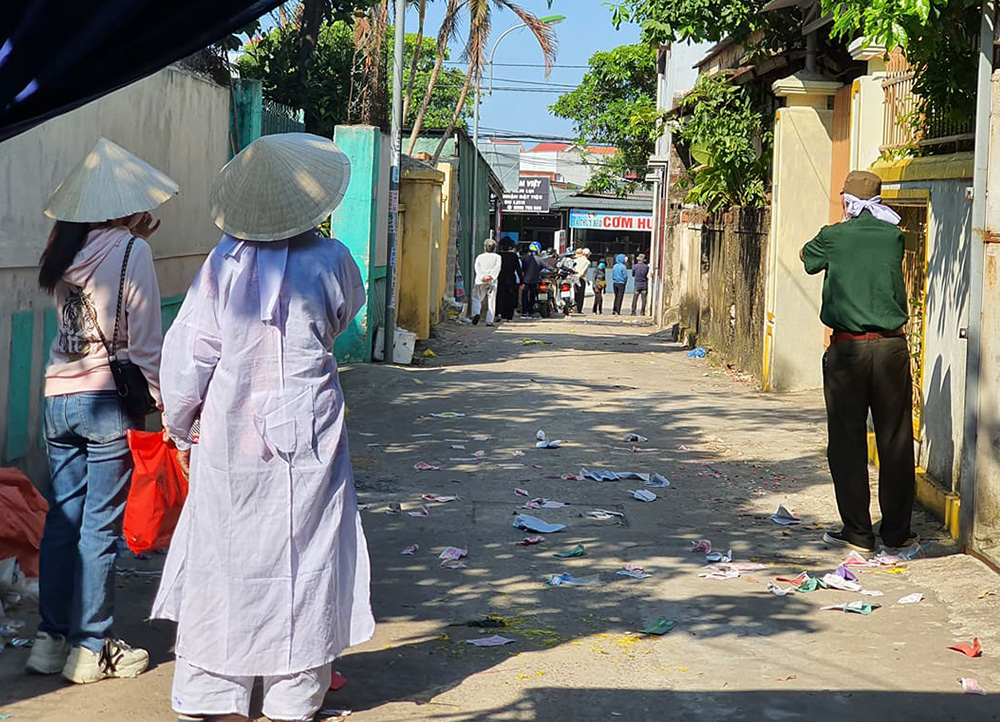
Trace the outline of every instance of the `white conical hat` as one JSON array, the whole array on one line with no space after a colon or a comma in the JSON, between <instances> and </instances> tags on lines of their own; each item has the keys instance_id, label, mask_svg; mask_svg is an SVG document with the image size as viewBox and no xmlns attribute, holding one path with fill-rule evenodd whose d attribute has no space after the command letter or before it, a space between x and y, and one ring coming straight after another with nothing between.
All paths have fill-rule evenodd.
<instances>
[{"instance_id":1,"label":"white conical hat","mask_svg":"<svg viewBox=\"0 0 1000 722\"><path fill-rule=\"evenodd\" d=\"M271 241L289 238L316 227L337 207L345 195L350 179L350 161L332 140L305 133L286 133L261 137L239 153L221 170L211 193L211 212L216 225L227 234L243 240Z\"/></svg>"},{"instance_id":2,"label":"white conical hat","mask_svg":"<svg viewBox=\"0 0 1000 722\"><path fill-rule=\"evenodd\" d=\"M57 188L47 205L44 213L54 220L97 223L154 209L179 192L178 184L165 174L116 144L101 137L92 149Z\"/></svg>"}]
</instances>

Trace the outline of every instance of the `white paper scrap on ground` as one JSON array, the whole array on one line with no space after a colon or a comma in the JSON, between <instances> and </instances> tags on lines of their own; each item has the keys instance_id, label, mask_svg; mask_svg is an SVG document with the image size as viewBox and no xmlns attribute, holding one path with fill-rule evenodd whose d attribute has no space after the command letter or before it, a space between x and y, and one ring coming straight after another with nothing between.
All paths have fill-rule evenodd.
<instances>
[{"instance_id":1,"label":"white paper scrap on ground","mask_svg":"<svg viewBox=\"0 0 1000 722\"><path fill-rule=\"evenodd\" d=\"M429 517L429 511L425 506L421 505L418 510L406 512L410 517Z\"/></svg>"},{"instance_id":2,"label":"white paper scrap on ground","mask_svg":"<svg viewBox=\"0 0 1000 722\"><path fill-rule=\"evenodd\" d=\"M600 575L597 574L585 577L575 577L569 573L563 573L561 574L551 575L546 582L546 586L598 586L602 585Z\"/></svg>"},{"instance_id":3,"label":"white paper scrap on ground","mask_svg":"<svg viewBox=\"0 0 1000 722\"><path fill-rule=\"evenodd\" d=\"M619 512L601 509L596 509L586 513L586 516L589 517L601 520L605 520L619 517L624 518L625 516L623 513Z\"/></svg>"},{"instance_id":4,"label":"white paper scrap on ground","mask_svg":"<svg viewBox=\"0 0 1000 722\"><path fill-rule=\"evenodd\" d=\"M732 561L733 552L731 548L725 552L711 552L706 555L706 561L710 563L728 563Z\"/></svg>"},{"instance_id":5,"label":"white paper scrap on ground","mask_svg":"<svg viewBox=\"0 0 1000 722\"><path fill-rule=\"evenodd\" d=\"M962 686L963 694L985 696L986 694L984 688L973 678L964 677L959 680Z\"/></svg>"},{"instance_id":6,"label":"white paper scrap on ground","mask_svg":"<svg viewBox=\"0 0 1000 722\"><path fill-rule=\"evenodd\" d=\"M543 534L550 533L555 533L565 529L567 525L549 523L535 517L528 515L518 514L513 521L513 526L519 529Z\"/></svg>"},{"instance_id":7,"label":"white paper scrap on ground","mask_svg":"<svg viewBox=\"0 0 1000 722\"><path fill-rule=\"evenodd\" d=\"M414 544L401 551L401 555L412 555L416 553L419 549L419 544Z\"/></svg>"},{"instance_id":8,"label":"white paper scrap on ground","mask_svg":"<svg viewBox=\"0 0 1000 722\"><path fill-rule=\"evenodd\" d=\"M477 435L472 437L474 441L481 442L487 441L490 437L487 435Z\"/></svg>"},{"instance_id":9,"label":"white paper scrap on ground","mask_svg":"<svg viewBox=\"0 0 1000 722\"><path fill-rule=\"evenodd\" d=\"M546 434L543 430L539 430L536 434L537 441L536 446L538 448L558 448L564 443L560 440L549 440Z\"/></svg>"},{"instance_id":10,"label":"white paper scrap on ground","mask_svg":"<svg viewBox=\"0 0 1000 722\"><path fill-rule=\"evenodd\" d=\"M726 580L738 578L740 577L740 571L732 570L719 569L711 572L706 572L699 574L699 577L717 580Z\"/></svg>"},{"instance_id":11,"label":"white paper scrap on ground","mask_svg":"<svg viewBox=\"0 0 1000 722\"><path fill-rule=\"evenodd\" d=\"M898 600L898 604L913 604L921 602L924 598L924 595L921 593L912 593L914 594L907 595L903 597Z\"/></svg>"},{"instance_id":12,"label":"white paper scrap on ground","mask_svg":"<svg viewBox=\"0 0 1000 722\"><path fill-rule=\"evenodd\" d=\"M648 503L654 501L659 497L653 492L646 489L641 489L637 490L628 490L628 493L634 498L640 501Z\"/></svg>"},{"instance_id":13,"label":"white paper scrap on ground","mask_svg":"<svg viewBox=\"0 0 1000 722\"><path fill-rule=\"evenodd\" d=\"M376 435L375 433L365 432L358 432L359 435L363 437L375 437Z\"/></svg>"},{"instance_id":14,"label":"white paper scrap on ground","mask_svg":"<svg viewBox=\"0 0 1000 722\"><path fill-rule=\"evenodd\" d=\"M771 516L771 520L779 525L788 526L800 524L802 520L791 513L787 508L782 505L779 505L774 515Z\"/></svg>"},{"instance_id":15,"label":"white paper scrap on ground","mask_svg":"<svg viewBox=\"0 0 1000 722\"><path fill-rule=\"evenodd\" d=\"M624 569L617 571L617 575L629 577L637 579L645 579L650 577L653 575L646 573L643 567L630 563L625 566Z\"/></svg>"},{"instance_id":16,"label":"white paper scrap on ground","mask_svg":"<svg viewBox=\"0 0 1000 722\"><path fill-rule=\"evenodd\" d=\"M868 590L862 589L859 593L865 596L876 597L880 597L884 595L884 592L876 590Z\"/></svg>"},{"instance_id":17,"label":"white paper scrap on ground","mask_svg":"<svg viewBox=\"0 0 1000 722\"><path fill-rule=\"evenodd\" d=\"M411 434L410 437L413 438L428 438L432 436L432 434L430 433L419 433L415 434Z\"/></svg>"},{"instance_id":18,"label":"white paper scrap on ground","mask_svg":"<svg viewBox=\"0 0 1000 722\"><path fill-rule=\"evenodd\" d=\"M463 444L452 444L450 449L457 450L466 450L466 446Z\"/></svg>"},{"instance_id":19,"label":"white paper scrap on ground","mask_svg":"<svg viewBox=\"0 0 1000 722\"><path fill-rule=\"evenodd\" d=\"M614 472L619 480L637 480L647 482L651 479L649 473L629 472Z\"/></svg>"},{"instance_id":20,"label":"white paper scrap on ground","mask_svg":"<svg viewBox=\"0 0 1000 722\"><path fill-rule=\"evenodd\" d=\"M441 553L438 558L442 560L442 567L445 563L457 561L467 556L468 550L452 546L447 546Z\"/></svg>"},{"instance_id":21,"label":"white paper scrap on ground","mask_svg":"<svg viewBox=\"0 0 1000 722\"><path fill-rule=\"evenodd\" d=\"M658 473L654 473L650 479L645 481L644 482L647 487L654 488L665 488L670 486L670 481Z\"/></svg>"},{"instance_id":22,"label":"white paper scrap on ground","mask_svg":"<svg viewBox=\"0 0 1000 722\"><path fill-rule=\"evenodd\" d=\"M466 643L481 647L490 647L501 646L515 642L515 640L498 635L491 635L493 636L471 639L467 639Z\"/></svg>"},{"instance_id":23,"label":"white paper scrap on ground","mask_svg":"<svg viewBox=\"0 0 1000 722\"><path fill-rule=\"evenodd\" d=\"M783 597L793 593L795 590L791 586L787 587L782 587L773 581L769 583L767 588L769 592L779 597Z\"/></svg>"},{"instance_id":24,"label":"white paper scrap on ground","mask_svg":"<svg viewBox=\"0 0 1000 722\"><path fill-rule=\"evenodd\" d=\"M829 587L838 590L852 592L860 592L862 587L859 582L847 580L833 573L828 573L821 578L821 581Z\"/></svg>"},{"instance_id":25,"label":"white paper scrap on ground","mask_svg":"<svg viewBox=\"0 0 1000 722\"><path fill-rule=\"evenodd\" d=\"M430 494L423 494L421 498L425 501L430 501L438 503L446 503L458 500L458 496L441 496Z\"/></svg>"}]
</instances>

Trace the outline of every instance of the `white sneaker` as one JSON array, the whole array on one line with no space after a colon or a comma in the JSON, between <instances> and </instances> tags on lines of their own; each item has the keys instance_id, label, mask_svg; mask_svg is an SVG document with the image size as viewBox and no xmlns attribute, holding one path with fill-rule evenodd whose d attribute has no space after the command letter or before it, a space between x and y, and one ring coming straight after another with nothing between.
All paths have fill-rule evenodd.
<instances>
[{"instance_id":1,"label":"white sneaker","mask_svg":"<svg viewBox=\"0 0 1000 722\"><path fill-rule=\"evenodd\" d=\"M46 675L59 673L63 670L70 652L70 646L65 637L61 635L38 632L25 667L26 672Z\"/></svg>"},{"instance_id":2,"label":"white sneaker","mask_svg":"<svg viewBox=\"0 0 1000 722\"><path fill-rule=\"evenodd\" d=\"M149 662L149 656L146 650L132 648L123 641L109 638L105 640L104 647L99 654L81 646L73 646L62 672L64 678L74 683L85 684L99 681L106 678L134 678L146 670Z\"/></svg>"}]
</instances>

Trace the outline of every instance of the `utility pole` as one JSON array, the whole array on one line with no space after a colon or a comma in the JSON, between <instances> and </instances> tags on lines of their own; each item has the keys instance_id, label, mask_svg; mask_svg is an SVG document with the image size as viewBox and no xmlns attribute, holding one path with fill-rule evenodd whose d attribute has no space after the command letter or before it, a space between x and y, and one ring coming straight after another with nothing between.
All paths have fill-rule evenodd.
<instances>
[{"instance_id":1,"label":"utility pole","mask_svg":"<svg viewBox=\"0 0 1000 722\"><path fill-rule=\"evenodd\" d=\"M391 120L391 159L387 237L387 258L384 327L384 362L390 364L394 362L396 268L399 222L398 209L401 156L402 102L406 0L395 0L392 115Z\"/></svg>"}]
</instances>

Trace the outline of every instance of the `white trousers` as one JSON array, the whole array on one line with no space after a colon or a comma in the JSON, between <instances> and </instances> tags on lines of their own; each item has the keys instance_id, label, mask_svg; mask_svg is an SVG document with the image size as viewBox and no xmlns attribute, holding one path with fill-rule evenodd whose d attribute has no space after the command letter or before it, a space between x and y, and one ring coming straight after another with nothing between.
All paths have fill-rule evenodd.
<instances>
[{"instance_id":1,"label":"white trousers","mask_svg":"<svg viewBox=\"0 0 1000 722\"><path fill-rule=\"evenodd\" d=\"M254 677L229 677L216 674L197 668L179 656L176 661L171 703L176 713L189 716L218 715L237 715L249 717ZM263 714L269 719L282 722L289 721L312 720L321 707L331 682L332 665L327 665L291 675L263 677Z\"/></svg>"},{"instance_id":2,"label":"white trousers","mask_svg":"<svg viewBox=\"0 0 1000 722\"><path fill-rule=\"evenodd\" d=\"M497 287L495 283L487 283L485 284L475 284L473 288L472 301L472 316L481 314L482 306L484 299L487 301L486 323L493 323L495 315L497 294Z\"/></svg>"}]
</instances>

